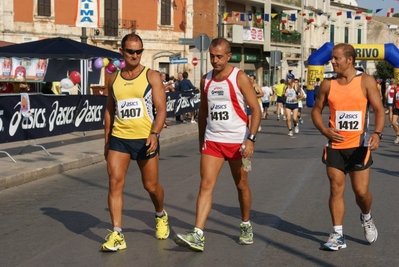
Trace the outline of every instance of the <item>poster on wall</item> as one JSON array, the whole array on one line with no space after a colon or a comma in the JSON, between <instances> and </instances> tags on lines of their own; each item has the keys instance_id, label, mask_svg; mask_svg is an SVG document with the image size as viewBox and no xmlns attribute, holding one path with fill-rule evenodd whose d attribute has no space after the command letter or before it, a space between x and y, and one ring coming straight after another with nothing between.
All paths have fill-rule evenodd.
<instances>
[{"instance_id":1,"label":"poster on wall","mask_svg":"<svg viewBox=\"0 0 399 267\"><path fill-rule=\"evenodd\" d=\"M11 57L13 58L0 57L0 81L13 82L42 82L45 76L47 69L48 63L48 59L30 58L23 58Z\"/></svg>"},{"instance_id":2,"label":"poster on wall","mask_svg":"<svg viewBox=\"0 0 399 267\"><path fill-rule=\"evenodd\" d=\"M264 42L264 38L263 29L253 27L249 27L251 28L245 29L243 31L243 40L250 41L255 41Z\"/></svg>"}]
</instances>

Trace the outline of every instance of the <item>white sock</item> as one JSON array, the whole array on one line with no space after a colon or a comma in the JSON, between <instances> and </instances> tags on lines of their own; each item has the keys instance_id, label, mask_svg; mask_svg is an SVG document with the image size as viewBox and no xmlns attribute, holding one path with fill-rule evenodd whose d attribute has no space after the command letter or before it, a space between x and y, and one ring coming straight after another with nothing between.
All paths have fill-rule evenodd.
<instances>
[{"instance_id":1,"label":"white sock","mask_svg":"<svg viewBox=\"0 0 399 267\"><path fill-rule=\"evenodd\" d=\"M119 233L120 235L122 233L122 229L119 227L113 227L113 231L115 231Z\"/></svg>"},{"instance_id":2,"label":"white sock","mask_svg":"<svg viewBox=\"0 0 399 267\"><path fill-rule=\"evenodd\" d=\"M155 212L155 216L159 218L163 217L164 215L164 211L160 212Z\"/></svg>"},{"instance_id":3,"label":"white sock","mask_svg":"<svg viewBox=\"0 0 399 267\"><path fill-rule=\"evenodd\" d=\"M371 212L367 213L369 214L362 214L362 219L363 221L367 221L371 219Z\"/></svg>"},{"instance_id":4,"label":"white sock","mask_svg":"<svg viewBox=\"0 0 399 267\"><path fill-rule=\"evenodd\" d=\"M343 235L343 226L342 225L338 225L333 227L335 233L336 232L340 234Z\"/></svg>"},{"instance_id":5,"label":"white sock","mask_svg":"<svg viewBox=\"0 0 399 267\"><path fill-rule=\"evenodd\" d=\"M245 221L247 222L242 221L242 224L247 225L251 224L250 223L250 221Z\"/></svg>"},{"instance_id":6,"label":"white sock","mask_svg":"<svg viewBox=\"0 0 399 267\"><path fill-rule=\"evenodd\" d=\"M194 226L194 231L195 229L197 233L201 238L203 235L203 230L199 229L201 228L195 227Z\"/></svg>"}]
</instances>

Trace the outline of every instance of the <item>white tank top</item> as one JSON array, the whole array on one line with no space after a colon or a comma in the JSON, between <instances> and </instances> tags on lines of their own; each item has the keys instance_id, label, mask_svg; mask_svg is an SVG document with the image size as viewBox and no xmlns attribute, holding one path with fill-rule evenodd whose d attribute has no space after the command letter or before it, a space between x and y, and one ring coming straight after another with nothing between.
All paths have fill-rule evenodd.
<instances>
[{"instance_id":1,"label":"white tank top","mask_svg":"<svg viewBox=\"0 0 399 267\"><path fill-rule=\"evenodd\" d=\"M246 105L242 94L237 84L237 78L238 74L241 70L234 67L228 77L223 80L214 80L212 77L212 71L208 72L205 79L204 87L204 91L207 99L208 109L207 125L205 133L205 140L223 143L241 143L245 141L248 133L247 123L248 119L246 113Z\"/></svg>"}]
</instances>

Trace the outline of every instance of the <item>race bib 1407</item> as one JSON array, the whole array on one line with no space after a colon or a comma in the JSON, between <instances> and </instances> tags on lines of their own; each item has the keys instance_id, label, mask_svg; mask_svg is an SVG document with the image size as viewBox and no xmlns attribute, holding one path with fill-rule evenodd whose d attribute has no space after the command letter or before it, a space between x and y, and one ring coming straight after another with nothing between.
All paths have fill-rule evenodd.
<instances>
[{"instance_id":1,"label":"race bib 1407","mask_svg":"<svg viewBox=\"0 0 399 267\"><path fill-rule=\"evenodd\" d=\"M335 123L336 125L336 129L337 129L341 131L359 131L363 130L361 121L362 117L362 111L336 111L336 119Z\"/></svg>"},{"instance_id":2,"label":"race bib 1407","mask_svg":"<svg viewBox=\"0 0 399 267\"><path fill-rule=\"evenodd\" d=\"M121 100L117 102L118 112L118 117L122 120L130 119L134 119L143 117L143 107L142 102L140 98L131 98L133 99L129 99Z\"/></svg>"}]
</instances>

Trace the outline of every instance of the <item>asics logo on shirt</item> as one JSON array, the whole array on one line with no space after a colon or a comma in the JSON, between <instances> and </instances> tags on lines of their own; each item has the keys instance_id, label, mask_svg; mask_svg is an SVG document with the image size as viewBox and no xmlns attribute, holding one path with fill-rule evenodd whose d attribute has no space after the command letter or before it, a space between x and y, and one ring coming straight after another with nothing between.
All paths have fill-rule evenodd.
<instances>
[{"instance_id":1,"label":"asics logo on shirt","mask_svg":"<svg viewBox=\"0 0 399 267\"><path fill-rule=\"evenodd\" d=\"M211 112L213 110L226 109L227 107L227 105L225 104L219 105L221 104L217 105L219 104L213 104L210 108Z\"/></svg>"},{"instance_id":2,"label":"asics logo on shirt","mask_svg":"<svg viewBox=\"0 0 399 267\"><path fill-rule=\"evenodd\" d=\"M126 101L121 104L121 108L130 107L138 106L139 105L139 101Z\"/></svg>"},{"instance_id":3,"label":"asics logo on shirt","mask_svg":"<svg viewBox=\"0 0 399 267\"><path fill-rule=\"evenodd\" d=\"M358 114L350 114L344 113L340 115L339 118L340 119L356 119L358 118Z\"/></svg>"}]
</instances>

